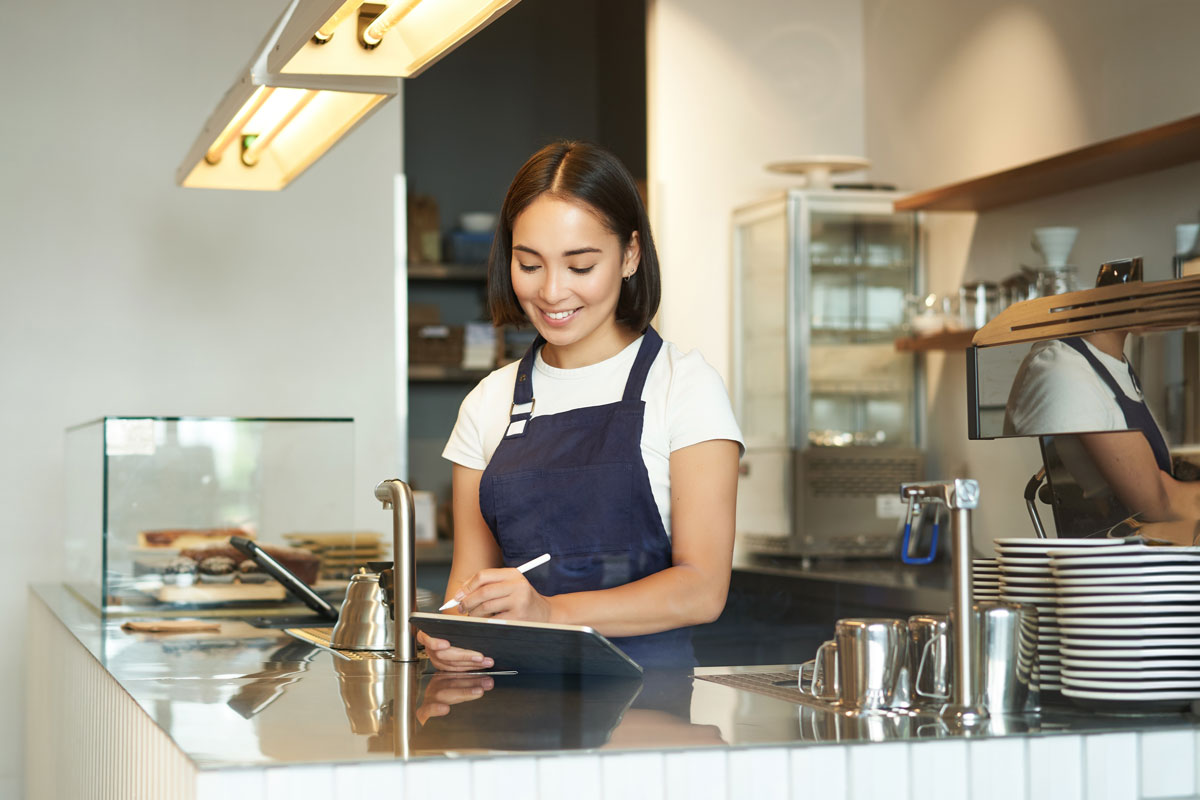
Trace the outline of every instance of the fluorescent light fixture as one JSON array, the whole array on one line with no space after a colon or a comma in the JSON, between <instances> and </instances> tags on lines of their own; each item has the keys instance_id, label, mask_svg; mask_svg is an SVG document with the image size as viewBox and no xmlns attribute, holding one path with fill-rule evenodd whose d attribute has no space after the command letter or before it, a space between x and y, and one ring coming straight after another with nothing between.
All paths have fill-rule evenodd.
<instances>
[{"instance_id":1,"label":"fluorescent light fixture","mask_svg":"<svg viewBox=\"0 0 1200 800\"><path fill-rule=\"evenodd\" d=\"M391 3L368 3L340 0L299 0L268 56L267 67L272 73L414 77L514 6L520 0L397 0Z\"/></svg>"},{"instance_id":2,"label":"fluorescent light fixture","mask_svg":"<svg viewBox=\"0 0 1200 800\"><path fill-rule=\"evenodd\" d=\"M358 76L298 75L275 75L265 70L266 56L297 3L293 0L254 58L211 115L176 174L177 184L186 187L263 190L280 190L297 177L333 145L398 91L398 81L393 78L370 78Z\"/></svg>"}]
</instances>

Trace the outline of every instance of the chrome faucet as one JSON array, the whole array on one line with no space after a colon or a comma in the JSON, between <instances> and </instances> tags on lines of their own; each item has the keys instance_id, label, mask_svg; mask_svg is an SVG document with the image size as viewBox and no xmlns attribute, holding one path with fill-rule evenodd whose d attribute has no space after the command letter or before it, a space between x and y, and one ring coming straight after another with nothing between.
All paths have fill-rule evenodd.
<instances>
[{"instance_id":1,"label":"chrome faucet","mask_svg":"<svg viewBox=\"0 0 1200 800\"><path fill-rule=\"evenodd\" d=\"M393 510L393 563L390 592L395 647L392 660L400 662L414 662L418 660L416 642L409 623L409 617L416 609L415 548L415 513L413 496L410 487L398 478L381 481L375 488L375 495L382 503L384 508Z\"/></svg>"},{"instance_id":2,"label":"chrome faucet","mask_svg":"<svg viewBox=\"0 0 1200 800\"><path fill-rule=\"evenodd\" d=\"M941 715L967 727L978 724L988 717L987 711L978 703L974 684L976 655L972 646L976 637L974 616L972 610L970 511L978 506L980 492L978 482L970 479L956 479L951 482L926 482L901 484L900 497L914 507L927 502L941 503L950 509L952 525L951 548L953 584L952 589L951 624L954 637L955 673L951 702L942 708Z\"/></svg>"}]
</instances>

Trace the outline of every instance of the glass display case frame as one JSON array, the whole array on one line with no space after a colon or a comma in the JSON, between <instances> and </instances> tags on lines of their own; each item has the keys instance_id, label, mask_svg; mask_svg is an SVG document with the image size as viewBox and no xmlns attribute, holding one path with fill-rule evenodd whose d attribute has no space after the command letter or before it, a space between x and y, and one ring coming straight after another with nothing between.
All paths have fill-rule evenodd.
<instances>
[{"instance_id":1,"label":"glass display case frame","mask_svg":"<svg viewBox=\"0 0 1200 800\"><path fill-rule=\"evenodd\" d=\"M918 212L894 212L893 200L903 194L891 191L794 189L735 210L733 220L732 396L746 442L738 504L738 539L753 551L811 556L878 557L896 553L900 517L899 482L924 478L924 387L921 359L896 351L894 341L906 333L906 305L924 291L922 219Z\"/></svg>"},{"instance_id":2,"label":"glass display case frame","mask_svg":"<svg viewBox=\"0 0 1200 800\"><path fill-rule=\"evenodd\" d=\"M106 613L155 607L166 610L214 605L252 605L285 599L280 584L237 574L226 577L189 573L177 579L167 565L189 547L227 543L230 535L243 535L312 563L312 581L294 568L302 579L317 585L318 557L298 546L314 535L339 537L339 544L353 550L365 541L384 540L378 533L354 531L355 439L353 418L190 417L182 416L105 416L65 430L66 509L62 580L77 596Z\"/></svg>"}]
</instances>

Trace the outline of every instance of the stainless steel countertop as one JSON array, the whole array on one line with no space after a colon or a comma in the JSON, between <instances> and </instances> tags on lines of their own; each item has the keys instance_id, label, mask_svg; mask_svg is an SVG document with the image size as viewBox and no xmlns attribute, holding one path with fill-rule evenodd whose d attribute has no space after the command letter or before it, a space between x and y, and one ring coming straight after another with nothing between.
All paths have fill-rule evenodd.
<instances>
[{"instance_id":1,"label":"stainless steel countertop","mask_svg":"<svg viewBox=\"0 0 1200 800\"><path fill-rule=\"evenodd\" d=\"M255 628L241 620L222 620L220 632L166 635L131 634L120 630L121 619L105 620L60 585L34 586L34 602L43 601L191 760L203 769L416 758L619 750L666 750L701 747L740 747L956 737L962 735L932 721L884 716L862 719L694 677L794 670L794 666L718 667L645 676L644 680L581 679L559 676L498 675L464 677L430 673L385 661L352 661L292 638L280 630ZM983 735L1195 727L1197 719L1183 713L1128 719L1069 711L1057 715L1000 721Z\"/></svg>"}]
</instances>

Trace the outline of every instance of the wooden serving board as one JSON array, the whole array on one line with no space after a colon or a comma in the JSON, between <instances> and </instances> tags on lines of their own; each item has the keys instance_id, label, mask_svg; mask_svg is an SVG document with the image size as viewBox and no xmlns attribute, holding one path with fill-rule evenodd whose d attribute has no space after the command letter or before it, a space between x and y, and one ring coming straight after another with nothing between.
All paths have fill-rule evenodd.
<instances>
[{"instance_id":1,"label":"wooden serving board","mask_svg":"<svg viewBox=\"0 0 1200 800\"><path fill-rule=\"evenodd\" d=\"M1130 330L1135 332L1184 328L1200 326L1200 276L1190 276L1173 280L1119 284L1039 298L1014 304L1003 311L975 334L972 344L981 347L1063 338L1111 330Z\"/></svg>"},{"instance_id":2,"label":"wooden serving board","mask_svg":"<svg viewBox=\"0 0 1200 800\"><path fill-rule=\"evenodd\" d=\"M191 586L175 586L165 585L156 591L154 595L160 602L172 604L200 604L251 601L277 601L285 598L287 592L282 585L274 581L258 584L233 583L229 584L210 584L198 583Z\"/></svg>"}]
</instances>

